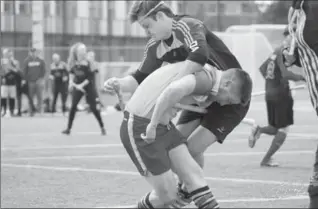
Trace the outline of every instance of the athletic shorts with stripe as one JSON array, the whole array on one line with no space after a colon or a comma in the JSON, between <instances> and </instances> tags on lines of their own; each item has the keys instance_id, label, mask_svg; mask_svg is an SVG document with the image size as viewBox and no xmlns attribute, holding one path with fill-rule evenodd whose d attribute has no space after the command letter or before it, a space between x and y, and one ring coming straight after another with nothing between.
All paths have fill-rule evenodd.
<instances>
[{"instance_id":1,"label":"athletic shorts with stripe","mask_svg":"<svg viewBox=\"0 0 318 209\"><path fill-rule=\"evenodd\" d=\"M239 104L231 105L225 105L221 106L218 102L214 102L207 108L208 112L204 114L183 110L181 114L179 119L177 125L185 124L195 120L200 119L201 121L200 125L211 131L217 138L217 141L222 144L227 135L232 132L233 129L243 120L247 113L249 109L250 104L244 106Z\"/></svg>"},{"instance_id":2,"label":"athletic shorts with stripe","mask_svg":"<svg viewBox=\"0 0 318 209\"><path fill-rule=\"evenodd\" d=\"M141 137L141 134L145 133L147 126L150 121L149 119L137 116L125 111L124 114L124 118L120 130L120 136L122 143L124 146L131 159L142 176L155 175L153 176L162 174L171 169L171 165L169 155L169 151L185 143L186 143L186 139L176 128L171 122L168 126L158 124L156 132L156 138L154 142L150 144L146 143Z\"/></svg>"}]
</instances>

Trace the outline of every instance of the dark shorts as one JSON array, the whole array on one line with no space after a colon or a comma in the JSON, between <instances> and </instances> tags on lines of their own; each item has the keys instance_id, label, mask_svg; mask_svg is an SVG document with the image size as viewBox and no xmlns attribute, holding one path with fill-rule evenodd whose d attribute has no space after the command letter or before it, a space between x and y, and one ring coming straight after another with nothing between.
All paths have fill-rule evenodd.
<instances>
[{"instance_id":1,"label":"dark shorts","mask_svg":"<svg viewBox=\"0 0 318 209\"><path fill-rule=\"evenodd\" d=\"M195 120L200 119L201 121L200 125L201 125L209 130L216 136L219 143L223 143L224 140L229 133L231 133L234 128L243 120L247 113L249 109L250 104L245 106L241 105L226 105L222 106L218 103L214 101L207 109L209 113L203 114L184 110L181 114L179 119L177 125L185 124Z\"/></svg>"},{"instance_id":2,"label":"dark shorts","mask_svg":"<svg viewBox=\"0 0 318 209\"><path fill-rule=\"evenodd\" d=\"M267 111L268 119L268 124L278 129L280 128L284 128L294 123L293 114L293 105L294 103L292 97L288 97L283 100L266 100Z\"/></svg>"},{"instance_id":3,"label":"dark shorts","mask_svg":"<svg viewBox=\"0 0 318 209\"><path fill-rule=\"evenodd\" d=\"M146 176L150 173L152 175L159 175L165 173L171 169L171 165L169 156L168 152L182 144L186 143L186 139L175 127L172 123L168 126L158 125L156 134L158 134L154 143L148 144L142 139L140 135L146 131L146 128L150 121L149 119L144 118L133 115L125 111L124 114L124 118L120 130L120 137L123 144L125 148L131 159L142 176Z\"/></svg>"}]
</instances>

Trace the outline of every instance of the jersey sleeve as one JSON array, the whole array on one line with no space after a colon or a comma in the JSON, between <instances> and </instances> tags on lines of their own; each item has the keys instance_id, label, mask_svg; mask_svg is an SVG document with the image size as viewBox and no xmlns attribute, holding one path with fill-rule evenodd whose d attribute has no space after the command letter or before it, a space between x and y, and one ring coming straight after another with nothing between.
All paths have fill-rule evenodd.
<instances>
[{"instance_id":1,"label":"jersey sleeve","mask_svg":"<svg viewBox=\"0 0 318 209\"><path fill-rule=\"evenodd\" d=\"M189 54L187 58L187 59L200 64L202 65L206 64L207 61L209 56L209 51L208 44L206 38L206 30L202 22L198 20L191 18L184 18L184 19L177 21L175 24L177 38L185 44L189 50Z\"/></svg>"},{"instance_id":2,"label":"jersey sleeve","mask_svg":"<svg viewBox=\"0 0 318 209\"><path fill-rule=\"evenodd\" d=\"M163 62L163 61L157 58L157 47L158 43L155 41L151 39L152 40L149 40L147 44L144 52L144 56L142 61L137 71L131 74L136 80L139 84L143 81L146 77L157 69L160 68Z\"/></svg>"}]
</instances>

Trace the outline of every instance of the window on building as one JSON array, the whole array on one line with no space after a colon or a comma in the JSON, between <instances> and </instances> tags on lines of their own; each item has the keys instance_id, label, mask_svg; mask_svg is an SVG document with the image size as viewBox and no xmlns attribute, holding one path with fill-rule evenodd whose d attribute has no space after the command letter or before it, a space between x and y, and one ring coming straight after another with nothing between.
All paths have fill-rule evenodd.
<instances>
[{"instance_id":1,"label":"window on building","mask_svg":"<svg viewBox=\"0 0 318 209\"><path fill-rule=\"evenodd\" d=\"M211 2L208 7L208 8L207 12L210 13L216 13L217 11L217 4L215 2Z\"/></svg>"},{"instance_id":2,"label":"window on building","mask_svg":"<svg viewBox=\"0 0 318 209\"><path fill-rule=\"evenodd\" d=\"M250 4L246 3L242 3L241 6L241 11L244 13L252 13L253 11L253 10Z\"/></svg>"},{"instance_id":3,"label":"window on building","mask_svg":"<svg viewBox=\"0 0 318 209\"><path fill-rule=\"evenodd\" d=\"M20 14L28 15L31 14L31 2L26 0L24 1L20 1L19 4L19 10Z\"/></svg>"},{"instance_id":4,"label":"window on building","mask_svg":"<svg viewBox=\"0 0 318 209\"><path fill-rule=\"evenodd\" d=\"M50 12L50 8L51 4L50 6L50 1L46 1L42 2L44 3L43 7L44 5L44 17L48 17L51 16Z\"/></svg>"},{"instance_id":5,"label":"window on building","mask_svg":"<svg viewBox=\"0 0 318 209\"><path fill-rule=\"evenodd\" d=\"M75 0L73 3L72 1L71 13L71 17L77 18L75 17L79 16L77 14L77 3Z\"/></svg>"},{"instance_id":6,"label":"window on building","mask_svg":"<svg viewBox=\"0 0 318 209\"><path fill-rule=\"evenodd\" d=\"M15 2L11 0L5 0L4 3L4 12L8 14L12 14L14 13L13 9L14 11L14 4Z\"/></svg>"},{"instance_id":7,"label":"window on building","mask_svg":"<svg viewBox=\"0 0 318 209\"><path fill-rule=\"evenodd\" d=\"M218 12L221 13L225 13L226 9L226 4L225 3L219 2L218 5Z\"/></svg>"},{"instance_id":8,"label":"window on building","mask_svg":"<svg viewBox=\"0 0 318 209\"><path fill-rule=\"evenodd\" d=\"M102 15L102 1L90 1L89 4L89 11L90 17L96 18L97 19L101 19Z\"/></svg>"},{"instance_id":9,"label":"window on building","mask_svg":"<svg viewBox=\"0 0 318 209\"><path fill-rule=\"evenodd\" d=\"M62 1L56 0L58 1L55 1L56 12L56 16L61 16L62 15L63 1Z\"/></svg>"}]
</instances>

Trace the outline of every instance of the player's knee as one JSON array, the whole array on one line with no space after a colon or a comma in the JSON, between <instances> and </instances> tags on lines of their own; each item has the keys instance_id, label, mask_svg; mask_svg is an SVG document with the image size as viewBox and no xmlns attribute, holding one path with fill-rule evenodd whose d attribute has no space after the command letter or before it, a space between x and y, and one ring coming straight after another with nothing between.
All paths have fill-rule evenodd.
<instances>
[{"instance_id":1,"label":"player's knee","mask_svg":"<svg viewBox=\"0 0 318 209\"><path fill-rule=\"evenodd\" d=\"M288 134L289 130L289 126L286 127L278 129L278 132L283 133L286 135Z\"/></svg>"}]
</instances>

